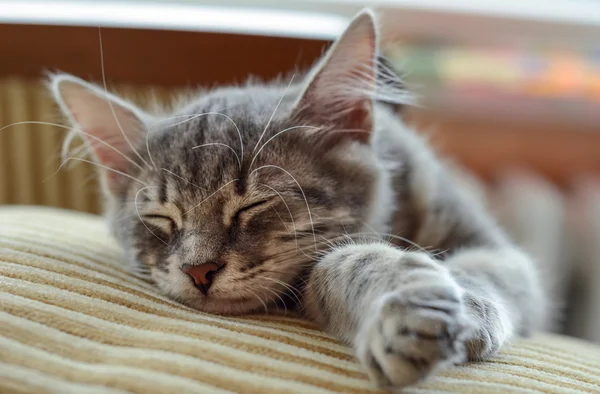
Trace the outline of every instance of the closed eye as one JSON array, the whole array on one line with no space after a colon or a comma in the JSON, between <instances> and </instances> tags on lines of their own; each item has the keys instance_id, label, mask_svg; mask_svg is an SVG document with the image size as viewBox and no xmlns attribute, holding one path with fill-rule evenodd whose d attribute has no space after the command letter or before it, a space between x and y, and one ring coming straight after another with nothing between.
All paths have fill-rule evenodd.
<instances>
[{"instance_id":1,"label":"closed eye","mask_svg":"<svg viewBox=\"0 0 600 394\"><path fill-rule=\"evenodd\" d=\"M255 208L268 203L270 201L266 200L261 200L246 206L238 210L238 213L251 210Z\"/></svg>"},{"instance_id":2,"label":"closed eye","mask_svg":"<svg viewBox=\"0 0 600 394\"><path fill-rule=\"evenodd\" d=\"M176 228L176 224L172 218L168 216L162 215L152 214L147 215L142 215L142 219L146 222L166 232L172 232Z\"/></svg>"},{"instance_id":3,"label":"closed eye","mask_svg":"<svg viewBox=\"0 0 600 394\"><path fill-rule=\"evenodd\" d=\"M237 211L233 217L233 222L237 222L240 218L241 215L247 212L249 212L261 206L268 204L269 200L261 200L243 207Z\"/></svg>"},{"instance_id":4,"label":"closed eye","mask_svg":"<svg viewBox=\"0 0 600 394\"><path fill-rule=\"evenodd\" d=\"M154 214L150 214L142 216L147 219L157 219L172 220L169 216Z\"/></svg>"}]
</instances>

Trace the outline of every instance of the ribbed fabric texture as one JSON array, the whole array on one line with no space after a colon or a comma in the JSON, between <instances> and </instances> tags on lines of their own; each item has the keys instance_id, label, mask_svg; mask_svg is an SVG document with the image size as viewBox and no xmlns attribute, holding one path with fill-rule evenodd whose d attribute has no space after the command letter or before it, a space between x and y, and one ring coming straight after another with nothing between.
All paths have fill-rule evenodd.
<instances>
[{"instance_id":1,"label":"ribbed fabric texture","mask_svg":"<svg viewBox=\"0 0 600 394\"><path fill-rule=\"evenodd\" d=\"M58 171L61 164L60 152L63 140L68 130L68 124L62 117L58 108L53 102L49 92L42 82L15 78L10 79L2 78L0 82L0 204L33 204L60 207L95 213L100 211L99 191L93 166L85 163L72 161ZM177 92L162 88L139 86L118 86L117 92L143 106L153 104L157 101L168 103ZM62 126L51 125L46 123L54 123ZM77 148L77 142L72 146Z\"/></svg>"},{"instance_id":2,"label":"ribbed fabric texture","mask_svg":"<svg viewBox=\"0 0 600 394\"><path fill-rule=\"evenodd\" d=\"M60 147L67 129L40 123L47 122L65 124L60 118L58 110L54 105L48 92L42 83L16 79L0 80L0 157L0 204L12 203L25 204L39 204L73 208L85 211L96 211L99 204L96 196L91 170L88 165L81 165L55 173L60 165Z\"/></svg>"},{"instance_id":3,"label":"ribbed fabric texture","mask_svg":"<svg viewBox=\"0 0 600 394\"><path fill-rule=\"evenodd\" d=\"M258 315L245 318L222 317L201 313L166 299L150 284L126 271L120 258L119 249L107 232L100 217L47 208L17 207L0 207L0 393L209 393L231 392L254 393L344 393L377 392L354 359L352 350L320 331L312 324L295 318ZM404 392L496 393L519 392L572 393L600 393L600 347L573 339L548 335L540 335L515 342L492 361L454 368Z\"/></svg>"}]
</instances>

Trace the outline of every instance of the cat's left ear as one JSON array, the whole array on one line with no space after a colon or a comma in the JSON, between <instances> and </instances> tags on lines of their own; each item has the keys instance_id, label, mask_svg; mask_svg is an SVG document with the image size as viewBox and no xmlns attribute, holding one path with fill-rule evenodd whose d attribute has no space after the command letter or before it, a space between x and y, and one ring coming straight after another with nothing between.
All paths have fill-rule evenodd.
<instances>
[{"instance_id":1,"label":"cat's left ear","mask_svg":"<svg viewBox=\"0 0 600 394\"><path fill-rule=\"evenodd\" d=\"M327 53L314 72L309 76L307 85L301 95L296 108L296 117L312 124L323 125L328 143L351 139L364 143L368 143L373 126L373 98L375 94L377 71L377 32L375 18L371 10L364 10L353 19L347 29Z\"/></svg>"},{"instance_id":2,"label":"cat's left ear","mask_svg":"<svg viewBox=\"0 0 600 394\"><path fill-rule=\"evenodd\" d=\"M110 93L99 87L67 74L51 75L50 88L57 103L75 128L81 131L81 135L91 149L94 161L101 165L99 169L103 180L109 191L116 191L123 177L118 174L127 173L132 164L138 166L145 161L133 147L141 145L145 139L147 129L146 124L151 117L132 104Z\"/></svg>"}]
</instances>

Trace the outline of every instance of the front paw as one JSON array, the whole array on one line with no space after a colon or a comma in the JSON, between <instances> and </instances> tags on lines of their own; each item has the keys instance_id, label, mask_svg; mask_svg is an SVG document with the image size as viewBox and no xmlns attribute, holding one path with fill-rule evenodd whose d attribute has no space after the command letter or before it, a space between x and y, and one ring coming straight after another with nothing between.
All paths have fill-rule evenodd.
<instances>
[{"instance_id":1,"label":"front paw","mask_svg":"<svg viewBox=\"0 0 600 394\"><path fill-rule=\"evenodd\" d=\"M374 315L364 324L356 340L358 356L372 378L385 387L405 387L422 379L433 371L446 366L466 361L465 341L469 338L472 328L467 321L465 307L461 299L461 290L451 278L441 276L440 283L423 286L410 286L385 294L377 303Z\"/></svg>"}]
</instances>

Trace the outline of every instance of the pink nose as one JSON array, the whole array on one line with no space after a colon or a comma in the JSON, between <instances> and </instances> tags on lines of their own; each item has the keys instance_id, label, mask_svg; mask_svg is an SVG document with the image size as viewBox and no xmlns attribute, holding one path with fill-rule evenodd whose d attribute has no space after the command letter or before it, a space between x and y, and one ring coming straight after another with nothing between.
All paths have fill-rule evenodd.
<instances>
[{"instance_id":1,"label":"pink nose","mask_svg":"<svg viewBox=\"0 0 600 394\"><path fill-rule=\"evenodd\" d=\"M202 293L206 295L210 286L211 286L214 276L222 267L218 264L213 262L208 262L198 265L191 265L187 264L182 266L182 271L191 277L195 285Z\"/></svg>"}]
</instances>

